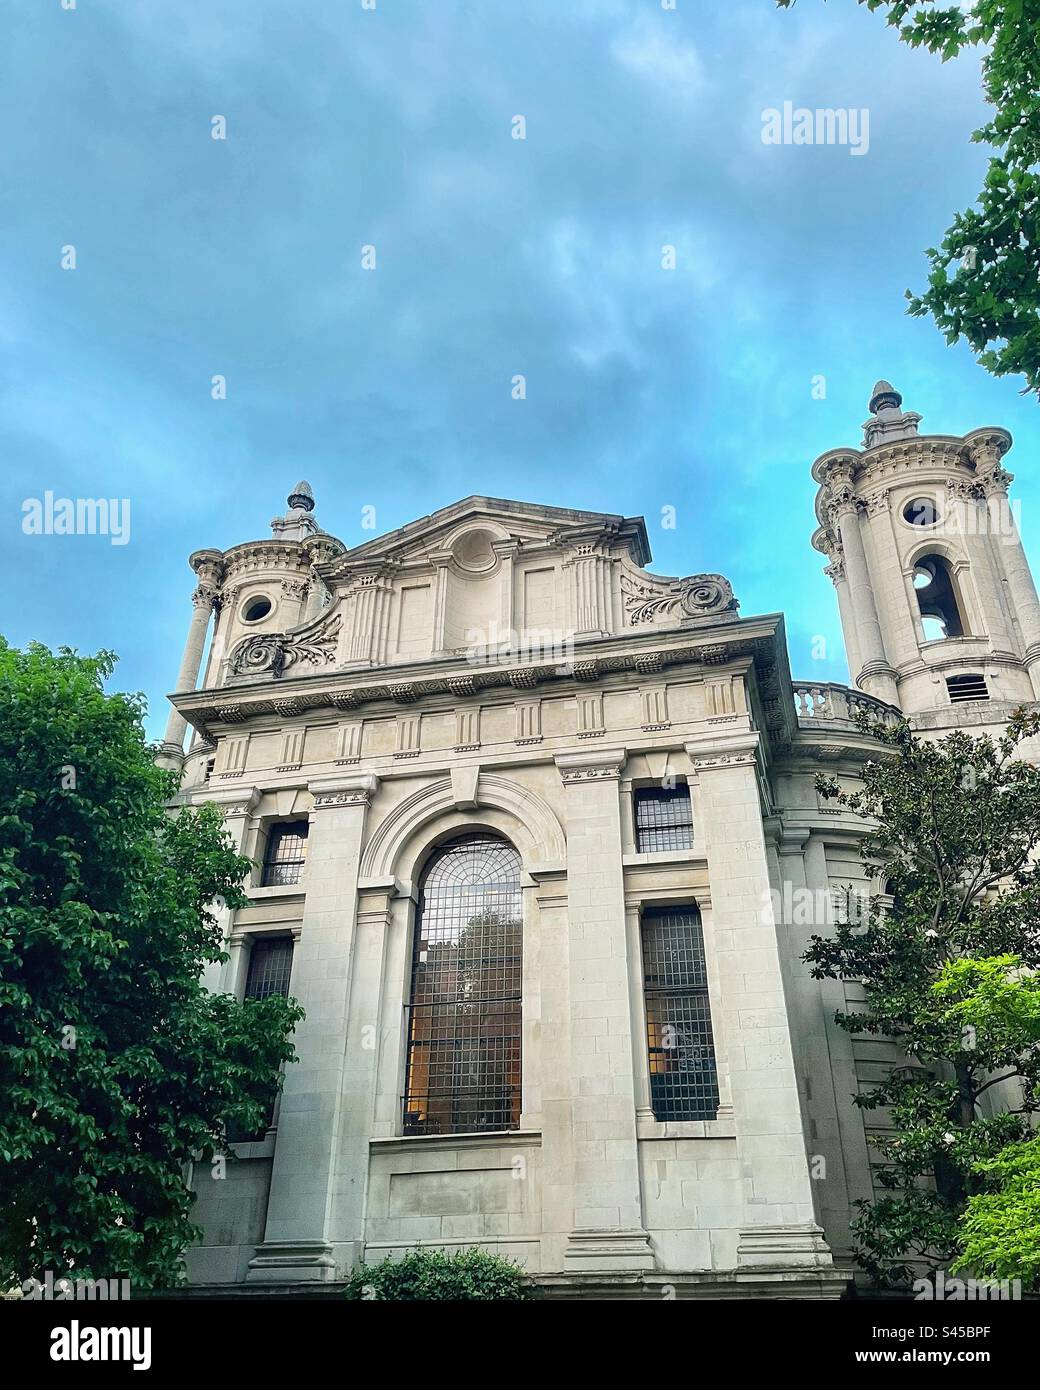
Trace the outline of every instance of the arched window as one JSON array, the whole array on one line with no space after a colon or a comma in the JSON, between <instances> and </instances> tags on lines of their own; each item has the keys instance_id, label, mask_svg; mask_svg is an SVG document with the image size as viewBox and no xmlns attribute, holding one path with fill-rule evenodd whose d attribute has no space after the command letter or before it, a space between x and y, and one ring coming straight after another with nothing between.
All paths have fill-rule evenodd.
<instances>
[{"instance_id":1,"label":"arched window","mask_svg":"<svg viewBox=\"0 0 1040 1390\"><path fill-rule=\"evenodd\" d=\"M963 636L966 631L957 596L955 581L947 559L935 554L919 557L914 566L914 583L926 641Z\"/></svg>"},{"instance_id":2,"label":"arched window","mask_svg":"<svg viewBox=\"0 0 1040 1390\"><path fill-rule=\"evenodd\" d=\"M520 1126L522 943L520 855L509 843L487 834L473 834L443 844L426 866L421 882L413 946L404 1119L405 1134L438 1134L510 1130Z\"/></svg>"}]
</instances>

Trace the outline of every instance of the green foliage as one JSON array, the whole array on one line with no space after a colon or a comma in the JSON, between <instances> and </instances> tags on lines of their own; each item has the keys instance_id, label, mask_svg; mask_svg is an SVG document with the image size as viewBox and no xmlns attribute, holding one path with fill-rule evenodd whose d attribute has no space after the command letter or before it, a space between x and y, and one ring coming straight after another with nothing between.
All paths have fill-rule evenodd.
<instances>
[{"instance_id":1,"label":"green foliage","mask_svg":"<svg viewBox=\"0 0 1040 1390\"><path fill-rule=\"evenodd\" d=\"M962 1255L952 1266L953 1271L969 1270L976 1276L995 1280L1018 1279L1025 1290L1040 1291L1040 1137L1011 1145L979 1167L980 1174L998 1187L970 1197L961 1224Z\"/></svg>"},{"instance_id":2,"label":"green foliage","mask_svg":"<svg viewBox=\"0 0 1040 1390\"><path fill-rule=\"evenodd\" d=\"M911 315L930 314L950 344L964 337L984 367L995 375L1023 374L1030 390L1040 393L1040 61L1040 0L974 0L974 5L937 8L928 0L857 0L871 10L880 10L909 46L926 48L946 62L971 46L986 45L982 61L983 89L994 110L993 118L972 134L972 140L996 149L975 205L956 215L939 247L927 251L932 266L927 290L919 296L907 291ZM777 0L778 6L789 8L795 0Z\"/></svg>"},{"instance_id":3,"label":"green foliage","mask_svg":"<svg viewBox=\"0 0 1040 1390\"><path fill-rule=\"evenodd\" d=\"M854 1226L859 1262L880 1282L905 1282L913 1261L948 1269L961 1251L960 1220L968 1200L994 1183L985 1165L1009 1146L1027 1138L1040 1093L1039 1000L1029 973L1040 967L1040 879L1035 854L1040 847L1040 770L1015 756L1022 740L1040 733L1040 717L1019 713L999 740L956 732L937 742L919 741L905 723L892 728L860 719L861 727L887 746L884 755L865 763L861 792L845 793L832 780L818 779L819 791L873 826L862 847L866 872L885 887L891 907L872 899L868 911L825 938L814 936L806 955L814 976L862 982L867 1000L862 1010L837 1014L839 1024L850 1032L893 1038L903 1055L875 1087L855 1099L864 1110L887 1109L894 1132L875 1141L884 1162L878 1178L887 1195L873 1203L862 1203ZM1002 1079L1021 1087L1022 1105L987 1115L979 1100Z\"/></svg>"},{"instance_id":4,"label":"green foliage","mask_svg":"<svg viewBox=\"0 0 1040 1390\"><path fill-rule=\"evenodd\" d=\"M351 1300L429 1301L526 1301L533 1295L519 1266L512 1261L498 1257L476 1247L450 1254L434 1250L416 1249L397 1261L388 1259L375 1266L361 1265L352 1275L345 1289L345 1296Z\"/></svg>"},{"instance_id":5,"label":"green foliage","mask_svg":"<svg viewBox=\"0 0 1040 1390\"><path fill-rule=\"evenodd\" d=\"M1035 1137L1003 1148L995 1158L977 1160L972 1171L984 1182L985 1190L969 1198L958 1228L962 1254L950 1268L993 1279L1019 1279L1026 1290L1040 1288L1040 1141ZM992 1049L1026 1049L1040 1044L1040 976L1026 970L1019 956L1007 954L989 959L961 959L947 964L933 988L937 996L948 1003L946 1015Z\"/></svg>"},{"instance_id":6,"label":"green foliage","mask_svg":"<svg viewBox=\"0 0 1040 1390\"><path fill-rule=\"evenodd\" d=\"M188 1217L194 1199L184 1177L192 1160L223 1152L226 1127L262 1125L283 1064L294 1056L289 1036L302 1013L294 1002L278 998L247 1004L205 992L199 979L205 965L225 959L211 905L217 898L238 906L248 863L233 851L215 806L166 811L176 780L154 766L142 729L141 697L105 694L103 684L115 664L108 653L90 659L33 645L23 654L0 641L0 1191L0 1288L52 1271L96 1278L128 1278L137 1289L177 1283L182 1251L198 1234Z\"/></svg>"}]
</instances>

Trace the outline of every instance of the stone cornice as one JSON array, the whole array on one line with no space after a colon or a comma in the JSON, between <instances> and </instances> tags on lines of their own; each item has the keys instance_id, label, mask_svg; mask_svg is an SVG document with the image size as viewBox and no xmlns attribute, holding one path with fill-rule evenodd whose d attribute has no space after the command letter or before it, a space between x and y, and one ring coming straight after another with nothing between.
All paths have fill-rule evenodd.
<instances>
[{"instance_id":1,"label":"stone cornice","mask_svg":"<svg viewBox=\"0 0 1040 1390\"><path fill-rule=\"evenodd\" d=\"M780 620L775 614L672 632L628 632L622 637L598 638L578 643L580 663L524 662L475 664L462 658L380 667L365 666L351 670L325 668L307 676L267 677L206 690L175 693L170 700L189 722L203 734L212 723L234 724L274 714L292 718L313 709L355 710L368 705L407 705L439 694L453 699L460 678L474 695L493 690L528 690L542 685L569 686L609 681L613 676L643 676L681 667L720 667L732 662L746 665L757 656L766 659L777 649Z\"/></svg>"},{"instance_id":2,"label":"stone cornice","mask_svg":"<svg viewBox=\"0 0 1040 1390\"><path fill-rule=\"evenodd\" d=\"M896 483L913 476L933 473L962 478L968 483L985 485L986 477L992 477L996 488L1005 490L1012 477L1000 467L1000 461L1012 444L1011 434L1000 427L987 426L960 436L924 435L895 439L864 450L849 448L834 449L820 456L813 464L812 475L820 486L816 499L816 514L822 528L813 539L813 547L826 552L823 533L833 519L836 505L857 506L867 493L879 494L879 485Z\"/></svg>"},{"instance_id":3,"label":"stone cornice","mask_svg":"<svg viewBox=\"0 0 1040 1390\"><path fill-rule=\"evenodd\" d=\"M651 557L645 524L642 518L539 505L477 495L473 495L345 552L341 557L322 569L323 578L331 584L340 581L344 574L359 565L387 559L431 565L430 552L439 550L444 535L464 521L486 519L502 524L512 516L526 528L545 528L550 534L548 538L523 540L523 549L543 548L557 537L586 529L611 535L616 543L628 550L636 564L647 564Z\"/></svg>"},{"instance_id":4,"label":"stone cornice","mask_svg":"<svg viewBox=\"0 0 1040 1390\"><path fill-rule=\"evenodd\" d=\"M312 566L327 563L327 557L342 554L344 548L342 542L325 533L319 533L300 541L269 538L239 544L223 554L224 579L225 585L248 578L255 573L267 578L274 572L309 574Z\"/></svg>"}]
</instances>

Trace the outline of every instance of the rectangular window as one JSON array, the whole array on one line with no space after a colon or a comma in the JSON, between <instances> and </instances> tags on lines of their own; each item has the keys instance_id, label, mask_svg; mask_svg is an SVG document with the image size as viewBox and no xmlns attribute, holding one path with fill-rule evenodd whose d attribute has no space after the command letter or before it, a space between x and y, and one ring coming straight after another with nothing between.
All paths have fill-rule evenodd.
<instances>
[{"instance_id":1,"label":"rectangular window","mask_svg":"<svg viewBox=\"0 0 1040 1390\"><path fill-rule=\"evenodd\" d=\"M712 1031L702 927L698 908L691 906L648 910L643 914L641 930L651 1096L655 1118L660 1121L712 1120L716 1117L719 1101L717 1070Z\"/></svg>"},{"instance_id":2,"label":"rectangular window","mask_svg":"<svg viewBox=\"0 0 1040 1390\"><path fill-rule=\"evenodd\" d=\"M244 997L248 1000L260 1000L277 995L288 996L294 943L292 937L270 937L259 935L252 938ZM233 1126L227 1134L231 1143L259 1142L263 1140L274 1119L275 1099L273 1095L265 1121L256 1132L251 1133Z\"/></svg>"},{"instance_id":3,"label":"rectangular window","mask_svg":"<svg viewBox=\"0 0 1040 1390\"><path fill-rule=\"evenodd\" d=\"M269 832L261 882L263 886L285 886L299 883L306 858L308 821L303 820L272 825Z\"/></svg>"},{"instance_id":4,"label":"rectangular window","mask_svg":"<svg viewBox=\"0 0 1040 1390\"><path fill-rule=\"evenodd\" d=\"M291 937L271 937L260 936L253 939L244 998L259 1000L275 995L288 996L294 942Z\"/></svg>"},{"instance_id":5,"label":"rectangular window","mask_svg":"<svg viewBox=\"0 0 1040 1390\"><path fill-rule=\"evenodd\" d=\"M635 789L635 806L636 847L638 852L690 849L693 845L693 824L691 799L688 785L683 783L669 789L654 787Z\"/></svg>"}]
</instances>

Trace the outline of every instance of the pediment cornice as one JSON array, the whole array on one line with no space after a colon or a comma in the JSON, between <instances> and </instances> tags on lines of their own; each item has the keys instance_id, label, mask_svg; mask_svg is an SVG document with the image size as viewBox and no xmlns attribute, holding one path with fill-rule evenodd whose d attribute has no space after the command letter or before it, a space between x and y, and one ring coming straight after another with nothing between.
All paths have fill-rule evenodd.
<instances>
[{"instance_id":1,"label":"pediment cornice","mask_svg":"<svg viewBox=\"0 0 1040 1390\"><path fill-rule=\"evenodd\" d=\"M612 546L631 555L632 561L640 566L650 562L650 550L643 518L575 510L480 496L472 496L348 550L319 568L329 588L351 582L356 574L382 564L398 568L433 569L451 547L452 540L467 522L488 524L493 533L492 544L524 552L565 551L592 538L592 544Z\"/></svg>"}]
</instances>

